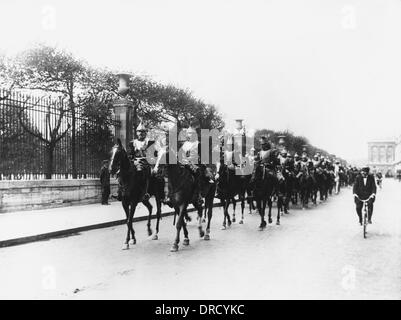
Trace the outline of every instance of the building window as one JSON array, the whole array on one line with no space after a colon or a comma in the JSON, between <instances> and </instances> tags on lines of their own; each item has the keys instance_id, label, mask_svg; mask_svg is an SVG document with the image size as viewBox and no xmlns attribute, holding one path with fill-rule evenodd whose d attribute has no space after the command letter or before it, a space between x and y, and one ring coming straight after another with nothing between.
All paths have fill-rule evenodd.
<instances>
[{"instance_id":1,"label":"building window","mask_svg":"<svg viewBox=\"0 0 401 320\"><path fill-rule=\"evenodd\" d=\"M394 150L392 146L389 146L387 149L387 161L388 163L392 163L394 160Z\"/></svg>"},{"instance_id":2,"label":"building window","mask_svg":"<svg viewBox=\"0 0 401 320\"><path fill-rule=\"evenodd\" d=\"M379 163L385 163L386 161L386 150L385 146L381 146L380 148L379 159Z\"/></svg>"},{"instance_id":3,"label":"building window","mask_svg":"<svg viewBox=\"0 0 401 320\"><path fill-rule=\"evenodd\" d=\"M377 163L379 159L378 158L378 148L375 146L372 147L371 156L371 162L373 163Z\"/></svg>"}]
</instances>

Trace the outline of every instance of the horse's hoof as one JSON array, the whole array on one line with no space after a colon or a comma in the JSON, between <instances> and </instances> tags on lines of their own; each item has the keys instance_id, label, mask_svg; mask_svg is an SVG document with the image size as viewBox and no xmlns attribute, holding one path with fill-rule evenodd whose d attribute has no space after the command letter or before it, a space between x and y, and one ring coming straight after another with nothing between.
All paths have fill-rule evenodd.
<instances>
[{"instance_id":1,"label":"horse's hoof","mask_svg":"<svg viewBox=\"0 0 401 320\"><path fill-rule=\"evenodd\" d=\"M236 221L236 219L234 217L232 220L232 223L235 223Z\"/></svg>"},{"instance_id":2,"label":"horse's hoof","mask_svg":"<svg viewBox=\"0 0 401 320\"><path fill-rule=\"evenodd\" d=\"M268 219L269 224L271 224L273 222L271 218Z\"/></svg>"},{"instance_id":3,"label":"horse's hoof","mask_svg":"<svg viewBox=\"0 0 401 320\"><path fill-rule=\"evenodd\" d=\"M200 230L199 233L200 238L201 238L205 236L205 232L202 230Z\"/></svg>"},{"instance_id":4,"label":"horse's hoof","mask_svg":"<svg viewBox=\"0 0 401 320\"><path fill-rule=\"evenodd\" d=\"M203 218L202 221L202 223L206 223L206 219Z\"/></svg>"},{"instance_id":5,"label":"horse's hoof","mask_svg":"<svg viewBox=\"0 0 401 320\"><path fill-rule=\"evenodd\" d=\"M128 250L129 248L129 244L128 243L124 243L122 247L122 250Z\"/></svg>"},{"instance_id":6,"label":"horse's hoof","mask_svg":"<svg viewBox=\"0 0 401 320\"><path fill-rule=\"evenodd\" d=\"M240 219L239 224L243 224L244 222L245 221L241 220Z\"/></svg>"},{"instance_id":7,"label":"horse's hoof","mask_svg":"<svg viewBox=\"0 0 401 320\"><path fill-rule=\"evenodd\" d=\"M178 248L178 244L173 244L173 245L170 250L170 252L177 252L179 247Z\"/></svg>"},{"instance_id":8,"label":"horse's hoof","mask_svg":"<svg viewBox=\"0 0 401 320\"><path fill-rule=\"evenodd\" d=\"M204 237L204 241L205 239L206 241L210 240L210 235L206 234Z\"/></svg>"},{"instance_id":9,"label":"horse's hoof","mask_svg":"<svg viewBox=\"0 0 401 320\"><path fill-rule=\"evenodd\" d=\"M148 229L148 236L151 236L153 232L152 229Z\"/></svg>"},{"instance_id":10,"label":"horse's hoof","mask_svg":"<svg viewBox=\"0 0 401 320\"><path fill-rule=\"evenodd\" d=\"M129 245L135 245L136 243L136 239L132 239L129 241Z\"/></svg>"},{"instance_id":11,"label":"horse's hoof","mask_svg":"<svg viewBox=\"0 0 401 320\"><path fill-rule=\"evenodd\" d=\"M280 221L278 221L277 220L276 225L280 225Z\"/></svg>"},{"instance_id":12,"label":"horse's hoof","mask_svg":"<svg viewBox=\"0 0 401 320\"><path fill-rule=\"evenodd\" d=\"M156 234L154 234L152 238L152 240L158 240L158 235Z\"/></svg>"},{"instance_id":13,"label":"horse's hoof","mask_svg":"<svg viewBox=\"0 0 401 320\"><path fill-rule=\"evenodd\" d=\"M230 220L227 225L229 227L231 227L232 222Z\"/></svg>"},{"instance_id":14,"label":"horse's hoof","mask_svg":"<svg viewBox=\"0 0 401 320\"><path fill-rule=\"evenodd\" d=\"M185 238L183 242L184 247L185 246L188 246L190 241L189 240L188 238Z\"/></svg>"}]
</instances>

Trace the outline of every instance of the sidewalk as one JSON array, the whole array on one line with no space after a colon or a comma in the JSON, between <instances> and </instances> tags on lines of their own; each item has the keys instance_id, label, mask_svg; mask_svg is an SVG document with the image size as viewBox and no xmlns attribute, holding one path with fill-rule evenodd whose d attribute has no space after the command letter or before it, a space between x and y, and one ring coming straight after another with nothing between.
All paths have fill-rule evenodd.
<instances>
[{"instance_id":1,"label":"sidewalk","mask_svg":"<svg viewBox=\"0 0 401 320\"><path fill-rule=\"evenodd\" d=\"M95 204L28 211L14 212L0 214L0 247L8 246L56 237L93 229L98 228L122 224L125 222L125 213L120 202L114 201L111 205L105 206L100 204ZM144 205L139 204L135 213L135 220L144 220L148 215L148 211ZM162 215L173 214L172 209L166 206L162 206ZM156 204L151 200L153 207L152 215L156 214Z\"/></svg>"}]
</instances>

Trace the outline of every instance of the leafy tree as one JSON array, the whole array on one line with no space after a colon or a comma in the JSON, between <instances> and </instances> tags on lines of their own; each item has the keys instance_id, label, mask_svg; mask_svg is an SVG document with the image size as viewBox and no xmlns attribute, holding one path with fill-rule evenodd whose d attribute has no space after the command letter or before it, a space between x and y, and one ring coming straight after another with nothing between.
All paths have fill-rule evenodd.
<instances>
[{"instance_id":1,"label":"leafy tree","mask_svg":"<svg viewBox=\"0 0 401 320\"><path fill-rule=\"evenodd\" d=\"M91 77L93 73L86 63L74 57L71 53L52 47L44 45L38 45L35 47L27 50L16 56L14 59L3 61L0 71L0 78L2 78L2 82L19 89L27 89L40 91L45 93L63 97L67 103L71 116L71 140L72 172L73 178L77 178L76 147L76 122L77 114L81 105L79 104L80 96L84 94L90 89Z\"/></svg>"}]
</instances>

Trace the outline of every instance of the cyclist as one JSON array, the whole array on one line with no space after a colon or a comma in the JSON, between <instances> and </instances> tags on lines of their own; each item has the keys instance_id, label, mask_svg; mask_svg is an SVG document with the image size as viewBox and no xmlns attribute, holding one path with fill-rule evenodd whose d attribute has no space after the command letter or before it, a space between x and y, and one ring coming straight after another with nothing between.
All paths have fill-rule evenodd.
<instances>
[{"instance_id":1,"label":"cyclist","mask_svg":"<svg viewBox=\"0 0 401 320\"><path fill-rule=\"evenodd\" d=\"M353 189L354 200L356 205L356 210L359 220L359 222L362 226L362 213L363 203L361 200L369 200L368 205L368 223L370 224L372 223L373 205L376 195L376 185L374 176L371 174L369 174L369 168L370 167L366 166L362 168L360 175L358 175L354 184Z\"/></svg>"}]
</instances>

